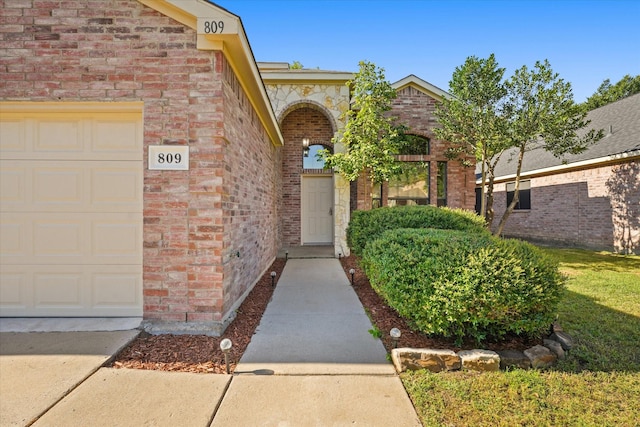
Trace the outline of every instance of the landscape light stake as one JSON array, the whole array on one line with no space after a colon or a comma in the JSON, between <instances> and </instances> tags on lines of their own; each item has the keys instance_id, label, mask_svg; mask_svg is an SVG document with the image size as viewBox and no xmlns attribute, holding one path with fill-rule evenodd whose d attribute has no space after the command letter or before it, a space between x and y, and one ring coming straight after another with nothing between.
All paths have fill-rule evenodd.
<instances>
[{"instance_id":1,"label":"landscape light stake","mask_svg":"<svg viewBox=\"0 0 640 427\"><path fill-rule=\"evenodd\" d=\"M392 339L394 347L395 348L397 348L399 339L400 339L401 335L401 331L397 328L392 328L390 331L390 335Z\"/></svg>"},{"instance_id":2,"label":"landscape light stake","mask_svg":"<svg viewBox=\"0 0 640 427\"><path fill-rule=\"evenodd\" d=\"M349 272L351 276L351 285L353 288L354 284L354 279L355 269L351 268L349 271Z\"/></svg>"},{"instance_id":3,"label":"landscape light stake","mask_svg":"<svg viewBox=\"0 0 640 427\"><path fill-rule=\"evenodd\" d=\"M285 261L288 261L288 251L286 251L285 254Z\"/></svg>"},{"instance_id":4,"label":"landscape light stake","mask_svg":"<svg viewBox=\"0 0 640 427\"><path fill-rule=\"evenodd\" d=\"M231 350L232 346L232 342L230 339L224 338L220 343L220 348L223 352L225 357L226 373L230 375L229 358L229 351Z\"/></svg>"},{"instance_id":5,"label":"landscape light stake","mask_svg":"<svg viewBox=\"0 0 640 427\"><path fill-rule=\"evenodd\" d=\"M275 278L277 273L274 271L273 270L270 274L271 278L271 284L273 288L275 285Z\"/></svg>"}]
</instances>

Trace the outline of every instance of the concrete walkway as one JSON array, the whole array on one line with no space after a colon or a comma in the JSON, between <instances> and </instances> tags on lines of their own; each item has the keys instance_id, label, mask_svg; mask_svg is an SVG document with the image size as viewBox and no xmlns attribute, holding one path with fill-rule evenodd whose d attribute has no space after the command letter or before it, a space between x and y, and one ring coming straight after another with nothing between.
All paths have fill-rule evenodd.
<instances>
[{"instance_id":1,"label":"concrete walkway","mask_svg":"<svg viewBox=\"0 0 640 427\"><path fill-rule=\"evenodd\" d=\"M69 426L87 425L98 426L334 426L351 425L374 426L421 426L416 413L380 342L370 335L371 324L336 259L289 259L257 331L233 375L216 375L100 368L107 358L135 336L138 331L0 334L0 425Z\"/></svg>"}]
</instances>

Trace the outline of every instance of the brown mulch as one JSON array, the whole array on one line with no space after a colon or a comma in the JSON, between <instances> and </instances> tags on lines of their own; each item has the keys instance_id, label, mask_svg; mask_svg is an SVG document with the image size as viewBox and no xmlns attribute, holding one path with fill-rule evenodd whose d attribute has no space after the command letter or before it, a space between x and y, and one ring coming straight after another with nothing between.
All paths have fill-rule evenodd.
<instances>
[{"instance_id":1,"label":"brown mulch","mask_svg":"<svg viewBox=\"0 0 640 427\"><path fill-rule=\"evenodd\" d=\"M258 325L275 288L272 284L270 274L272 270L277 273L275 281L276 286L286 262L284 259L276 259L270 268L254 287L238 309L235 318L221 337L213 337L202 335L153 335L143 332L132 342L116 356L111 366L117 368L125 368L203 373L226 373L226 368L224 355L219 346L221 341L226 338L232 341L233 346L229 354L230 371L233 371L249 343Z\"/></svg>"},{"instance_id":2,"label":"brown mulch","mask_svg":"<svg viewBox=\"0 0 640 427\"><path fill-rule=\"evenodd\" d=\"M218 345L224 338L229 338L233 344L230 354L230 372L234 370L254 334L274 290L271 283L270 271L276 271L276 286L286 262L284 259L276 259L271 267L256 285L239 308L235 318L220 338L201 335L153 335L143 332L116 356L111 366L117 368L127 368L153 370L205 373L226 373L226 368L224 356ZM479 348L474 342L466 342L457 347L451 339L429 337L422 333L413 331L403 319L383 301L371 287L368 279L360 267L358 258L354 256L340 258L340 261L347 277L351 280L349 271L352 267L355 271L353 287L373 323L382 334L381 340L389 353L394 346L388 332L394 327L400 329L402 333L398 347L449 349L455 350ZM541 342L512 337L497 343L484 343L482 348L493 350L510 349L523 350Z\"/></svg>"}]
</instances>

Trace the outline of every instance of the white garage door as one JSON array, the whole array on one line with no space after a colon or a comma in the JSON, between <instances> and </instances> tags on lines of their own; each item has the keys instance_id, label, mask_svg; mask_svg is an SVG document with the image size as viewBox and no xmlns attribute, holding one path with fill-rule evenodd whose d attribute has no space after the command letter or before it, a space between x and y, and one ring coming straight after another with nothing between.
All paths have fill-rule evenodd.
<instances>
[{"instance_id":1,"label":"white garage door","mask_svg":"<svg viewBox=\"0 0 640 427\"><path fill-rule=\"evenodd\" d=\"M59 317L120 316L142 316L142 230L143 154L142 103L0 103L0 317L55 316Z\"/></svg>"}]
</instances>

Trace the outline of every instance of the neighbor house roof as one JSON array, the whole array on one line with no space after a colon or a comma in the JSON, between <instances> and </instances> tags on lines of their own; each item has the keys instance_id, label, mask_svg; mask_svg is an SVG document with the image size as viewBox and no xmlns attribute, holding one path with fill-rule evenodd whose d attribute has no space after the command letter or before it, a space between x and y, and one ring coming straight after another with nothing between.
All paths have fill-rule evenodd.
<instances>
[{"instance_id":1,"label":"neighbor house roof","mask_svg":"<svg viewBox=\"0 0 640 427\"><path fill-rule=\"evenodd\" d=\"M530 151L525 153L521 176L555 173L562 170L614 162L624 158L631 158L640 157L640 94L636 94L591 111L587 114L587 119L592 122L578 134L583 135L591 129L602 129L605 136L580 154L567 155L559 159L543 149L544 142L541 142ZM517 165L517 149L513 149L504 153L496 167L495 172L496 180L508 180L514 178ZM475 171L479 172L480 164Z\"/></svg>"},{"instance_id":2,"label":"neighbor house roof","mask_svg":"<svg viewBox=\"0 0 640 427\"><path fill-rule=\"evenodd\" d=\"M197 48L203 50L215 50L223 52L257 114L261 122L274 145L283 145L283 138L270 101L263 83L240 17L209 1L199 0L137 0L141 3L197 31Z\"/></svg>"}]
</instances>

